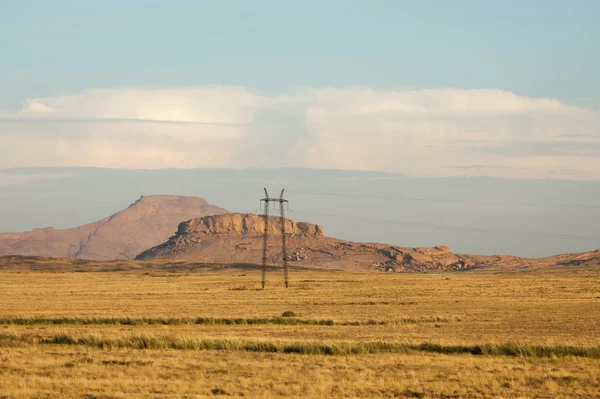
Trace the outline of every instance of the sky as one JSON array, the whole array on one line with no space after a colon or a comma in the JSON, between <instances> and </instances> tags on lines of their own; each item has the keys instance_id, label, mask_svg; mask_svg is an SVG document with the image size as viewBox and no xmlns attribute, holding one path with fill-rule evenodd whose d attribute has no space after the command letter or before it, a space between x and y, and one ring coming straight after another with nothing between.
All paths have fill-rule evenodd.
<instances>
[{"instance_id":1,"label":"sky","mask_svg":"<svg viewBox=\"0 0 600 399\"><path fill-rule=\"evenodd\" d=\"M561 182L586 182L593 185L600 181L600 74L600 2L592 0L454 1L260 1L154 1L0 0L0 195L5 195L4 209L20 208L23 198L17 192L44 198L43 182L66 184L75 182L63 176L64 168L93 168L131 170L289 168L387 173L425 183L441 179L466 178L469 193L499 178L533 182L534 192L517 183L518 197L547 195L569 202ZM23 230L37 222L65 226L69 224L53 213L55 220L33 219L23 223ZM139 196L123 189L113 195L126 202ZM357 184L351 192L361 194L374 188ZM569 224L568 216L555 211L557 223ZM485 245L474 244L471 252L493 251ZM590 203L597 198L593 195L569 201ZM543 190L544 181L557 181L552 190ZM261 186L272 180L266 171L263 180L253 182ZM0 230L19 229L12 220ZM439 211L453 212L450 206L440 204ZM490 209L499 224L504 216ZM290 188L301 183L283 179Z\"/></svg>"},{"instance_id":2,"label":"sky","mask_svg":"<svg viewBox=\"0 0 600 399\"><path fill-rule=\"evenodd\" d=\"M383 171L419 176L490 176L516 178L600 179L600 50L599 3L595 1L504 1L500 2L316 1L291 2L271 1L105 1L101 2L0 0L0 139L0 168L54 166L114 167L118 168L297 167Z\"/></svg>"},{"instance_id":3,"label":"sky","mask_svg":"<svg viewBox=\"0 0 600 399\"><path fill-rule=\"evenodd\" d=\"M144 0L85 2L74 0L42 1L20 0L1 0L0 5L0 37L3 55L1 85L10 90L2 90L0 105L14 111L27 99L77 93L93 88L117 88L186 87L218 84L249 87L271 95L286 93L297 88L348 87L361 86L382 89L428 88L501 89L525 96L555 98L570 105L598 106L600 84L595 73L600 67L598 16L600 4L595 0L565 1L410 1L382 0L348 2L339 0L290 2L274 1L165 1Z\"/></svg>"}]
</instances>

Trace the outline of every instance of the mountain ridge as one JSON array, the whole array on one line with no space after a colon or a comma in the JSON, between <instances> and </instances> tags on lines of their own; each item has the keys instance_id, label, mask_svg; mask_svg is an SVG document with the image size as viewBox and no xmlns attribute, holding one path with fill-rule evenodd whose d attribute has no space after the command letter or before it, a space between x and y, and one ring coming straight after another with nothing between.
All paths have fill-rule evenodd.
<instances>
[{"instance_id":1,"label":"mountain ridge","mask_svg":"<svg viewBox=\"0 0 600 399\"><path fill-rule=\"evenodd\" d=\"M481 269L511 269L568 264L577 265L581 264L600 265L600 250L577 254L566 254L543 258L524 258L508 255L480 255L454 254L447 246L423 247L405 247L380 243L362 243L342 240L325 236L321 226L284 219L285 223L288 261L295 266L319 267L336 269L389 271L396 272L455 271ZM260 263L262 258L264 217L259 215L230 213L222 215L213 215L182 222L178 227L177 233L166 242L142 252L135 260L182 261L216 263ZM268 264L282 264L281 244L281 217L271 215L268 219L269 234L267 260Z\"/></svg>"},{"instance_id":2,"label":"mountain ridge","mask_svg":"<svg viewBox=\"0 0 600 399\"><path fill-rule=\"evenodd\" d=\"M78 258L94 260L132 259L141 252L168 239L181 221L212 214L226 213L226 210L210 204L202 198L171 195L152 195L141 197L123 210L98 221L67 229L56 229L52 227L39 228L19 233L0 233L0 255L21 255Z\"/></svg>"}]
</instances>

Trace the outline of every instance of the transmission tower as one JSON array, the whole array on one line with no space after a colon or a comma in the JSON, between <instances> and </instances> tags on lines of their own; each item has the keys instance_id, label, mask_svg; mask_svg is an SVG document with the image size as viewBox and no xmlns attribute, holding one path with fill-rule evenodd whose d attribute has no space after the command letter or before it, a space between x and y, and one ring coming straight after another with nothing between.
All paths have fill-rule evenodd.
<instances>
[{"instance_id":1,"label":"transmission tower","mask_svg":"<svg viewBox=\"0 0 600 399\"><path fill-rule=\"evenodd\" d=\"M269 228L269 211L271 203L278 204L280 212L280 228L282 239L283 266L285 287L288 288L288 261L286 243L285 218L285 211L288 205L288 200L283 199L284 189L281 190L280 198L271 197L270 198L266 188L264 188L265 198L261 199L261 205L264 201L264 211L263 215L264 221L263 244L262 267L262 288L264 289L266 282L267 258L267 251Z\"/></svg>"}]
</instances>

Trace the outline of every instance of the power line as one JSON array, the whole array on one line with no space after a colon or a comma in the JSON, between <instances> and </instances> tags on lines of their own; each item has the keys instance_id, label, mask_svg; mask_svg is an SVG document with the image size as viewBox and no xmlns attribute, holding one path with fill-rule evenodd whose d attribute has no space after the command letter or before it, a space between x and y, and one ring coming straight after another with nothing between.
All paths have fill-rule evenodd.
<instances>
[{"instance_id":1,"label":"power line","mask_svg":"<svg viewBox=\"0 0 600 399\"><path fill-rule=\"evenodd\" d=\"M349 216L343 215L327 214L316 212L294 210L290 210L290 212L306 214L311 214L326 219L350 221L365 223L379 224L398 225L413 227L423 228L442 231L473 232L486 233L494 233L515 235L534 236L547 238L570 239L581 239L595 241L600 241L600 237L585 236L565 234L558 234L534 232L481 228L460 226L441 225L386 219L375 219Z\"/></svg>"},{"instance_id":2,"label":"power line","mask_svg":"<svg viewBox=\"0 0 600 399\"><path fill-rule=\"evenodd\" d=\"M535 203L531 202L507 201L492 201L474 200L448 199L425 197L410 197L388 196L380 196L353 194L318 192L309 192L288 190L288 193L307 195L322 196L349 197L356 198L377 199L411 201L446 203L474 204L485 205L511 205L537 207L579 208L600 209L600 205L576 204Z\"/></svg>"}]
</instances>

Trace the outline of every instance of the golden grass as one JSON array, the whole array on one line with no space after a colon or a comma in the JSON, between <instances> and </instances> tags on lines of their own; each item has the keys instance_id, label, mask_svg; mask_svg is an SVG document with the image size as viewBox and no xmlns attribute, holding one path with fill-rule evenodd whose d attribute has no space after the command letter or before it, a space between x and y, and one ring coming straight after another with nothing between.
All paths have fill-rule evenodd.
<instances>
[{"instance_id":1,"label":"golden grass","mask_svg":"<svg viewBox=\"0 0 600 399\"><path fill-rule=\"evenodd\" d=\"M292 275L291 288L284 289L279 275L272 274L266 290L260 290L260 273L255 270L232 270L186 273L132 271L95 273L0 271L0 397L200 397L225 395L257 397L298 396L481 398L488 397L596 397L600 389L600 275L597 270L575 268L542 272L422 274L372 274L337 272L297 272Z\"/></svg>"},{"instance_id":2,"label":"golden grass","mask_svg":"<svg viewBox=\"0 0 600 399\"><path fill-rule=\"evenodd\" d=\"M240 396L251 397L299 397L324 398L328 397L447 398L488 398L492 397L513 398L572 398L597 397L600 371L600 362L586 359L538 359L465 356L394 354L335 356L237 352L233 351L209 351L203 352L151 350L144 351L128 350L117 351L68 346L64 347L51 347L0 349L2 368L0 394L15 399L37 397L86 398L123 398L140 397L163 398L188 398Z\"/></svg>"},{"instance_id":3,"label":"golden grass","mask_svg":"<svg viewBox=\"0 0 600 399\"><path fill-rule=\"evenodd\" d=\"M228 350L254 352L283 353L295 353L313 355L347 355L381 353L405 353L418 352L448 354L465 354L487 356L539 357L578 357L600 359L600 346L590 347L563 345L533 345L513 343L495 344L447 345L427 343L415 344L403 342L373 341L327 341L253 340L239 340L211 338L196 338L183 336L152 334L121 334L117 336L106 336L96 335L79 336L64 332L48 335L12 333L0 333L0 347L18 347L42 345L76 345L104 349L132 349L193 350L197 351L214 350Z\"/></svg>"}]
</instances>

